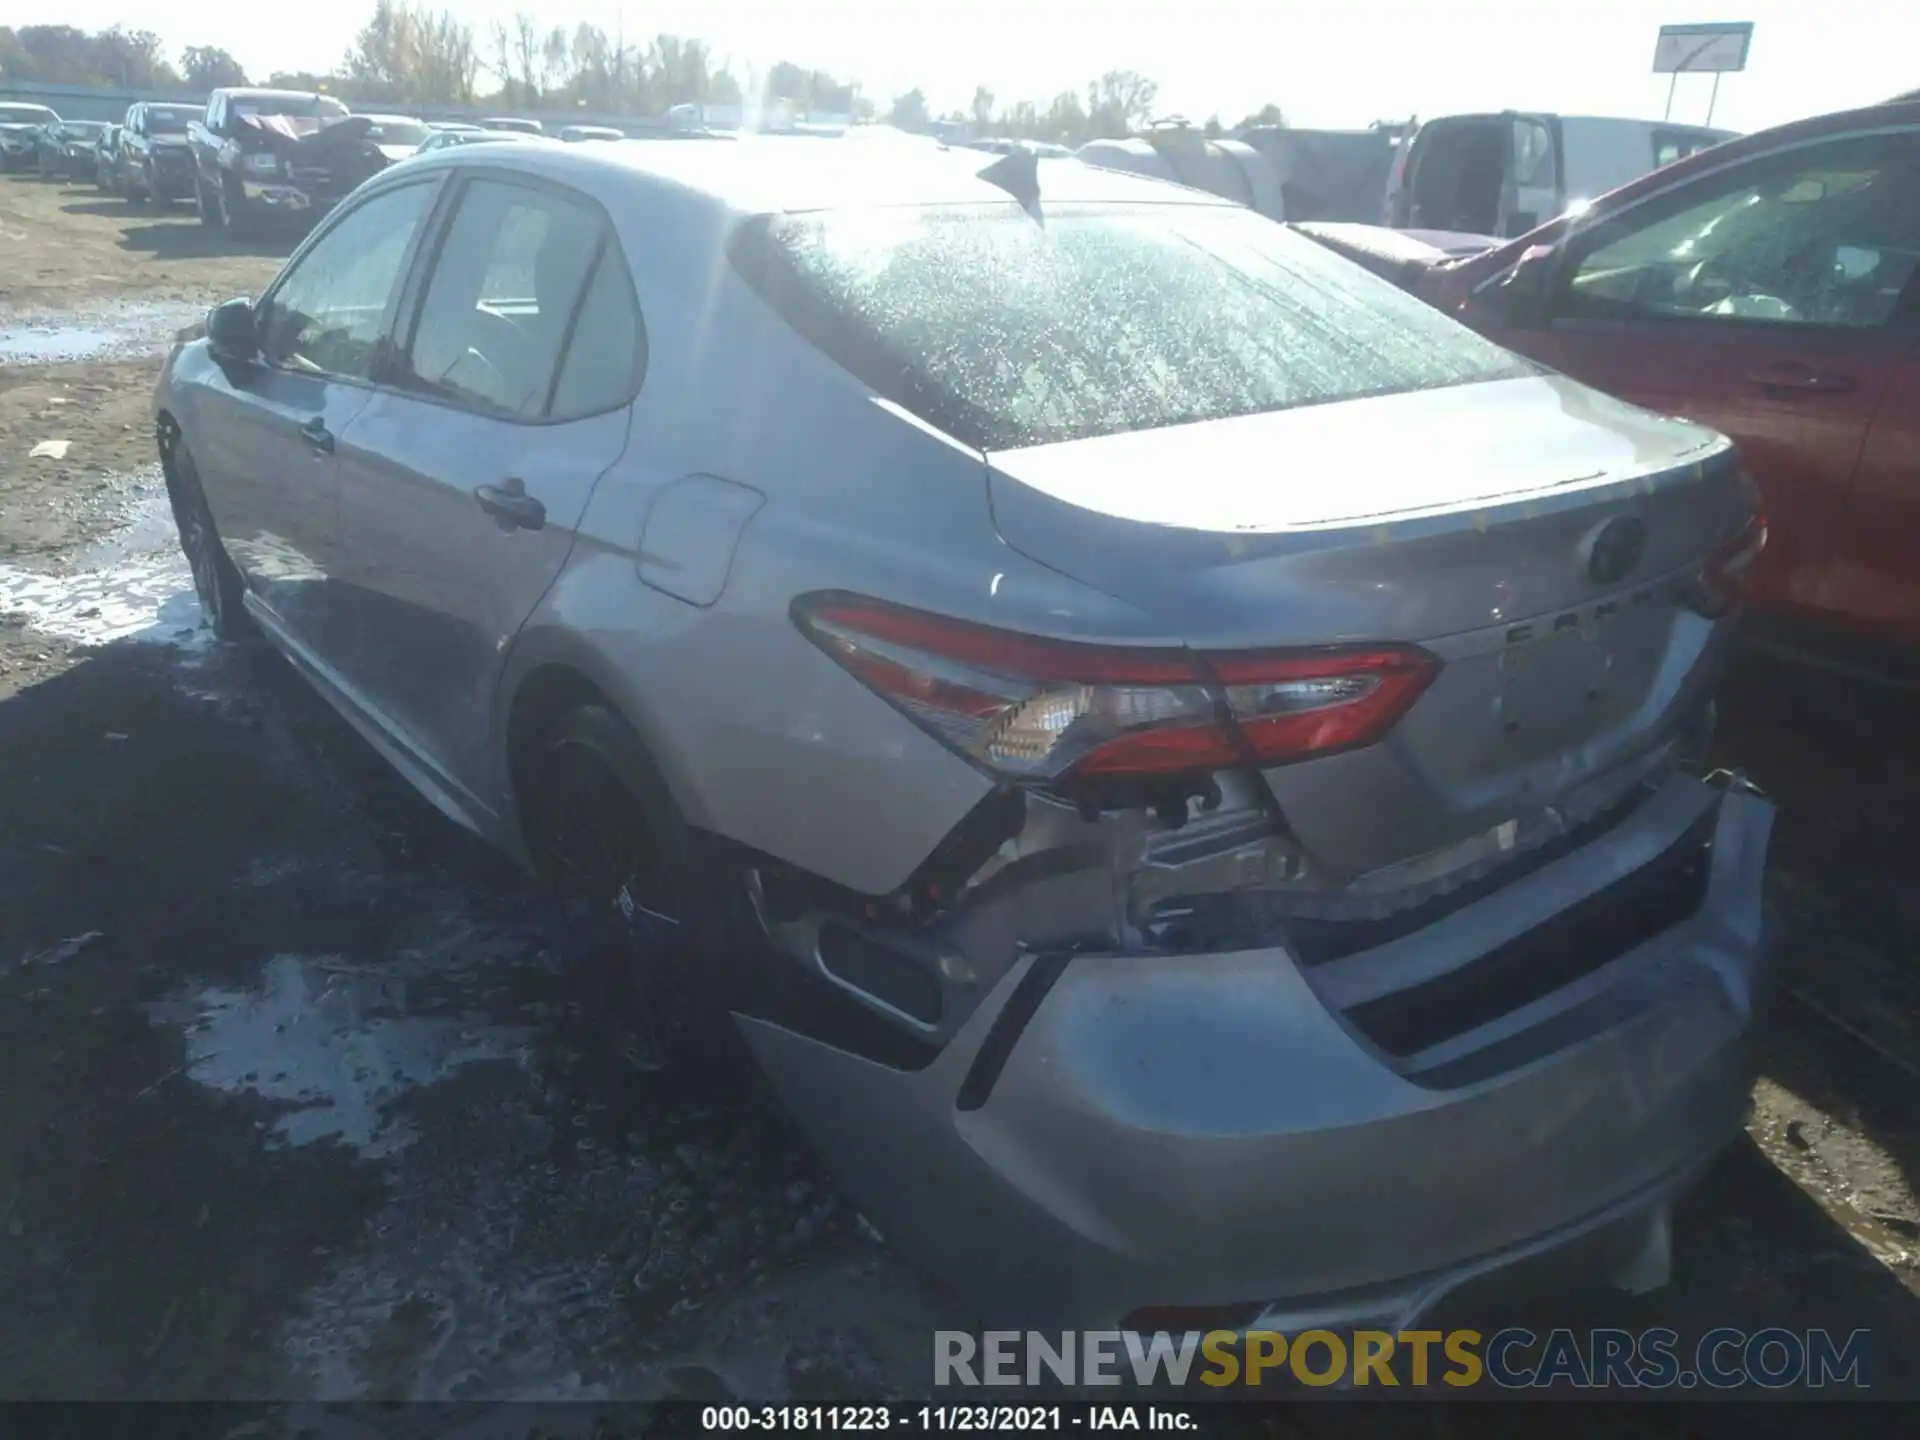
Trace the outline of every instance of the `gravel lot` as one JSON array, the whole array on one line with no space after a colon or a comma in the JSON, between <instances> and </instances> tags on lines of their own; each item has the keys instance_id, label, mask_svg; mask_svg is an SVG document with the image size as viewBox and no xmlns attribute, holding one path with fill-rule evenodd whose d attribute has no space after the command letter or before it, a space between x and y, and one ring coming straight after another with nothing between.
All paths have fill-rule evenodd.
<instances>
[{"instance_id":1,"label":"gravel lot","mask_svg":"<svg viewBox=\"0 0 1920 1440\"><path fill-rule=\"evenodd\" d=\"M854 1397L927 1388L933 1328L966 1323L913 1277L841 1202L750 1077L645 1074L628 1062L611 970L521 881L427 809L271 655L211 647L171 538L146 413L164 342L214 301L261 287L280 257L228 247L190 217L146 215L93 193L10 176L0 181L0 1298L0 1398ZM1724 750L1781 800L1773 888L1788 934L1787 976L1748 1137L1725 1157L1680 1217L1676 1284L1654 1297L1560 1296L1504 1323L1873 1330L1877 1393L1916 1394L1920 1340L1920 1020L1920 783L1911 692L1755 659L1728 684Z\"/></svg>"}]
</instances>

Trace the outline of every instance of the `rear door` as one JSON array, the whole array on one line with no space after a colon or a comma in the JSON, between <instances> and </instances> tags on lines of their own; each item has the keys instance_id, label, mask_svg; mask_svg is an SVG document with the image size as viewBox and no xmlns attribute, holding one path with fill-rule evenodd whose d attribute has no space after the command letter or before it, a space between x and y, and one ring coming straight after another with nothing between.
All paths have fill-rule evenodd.
<instances>
[{"instance_id":1,"label":"rear door","mask_svg":"<svg viewBox=\"0 0 1920 1440\"><path fill-rule=\"evenodd\" d=\"M349 426L368 401L406 264L438 187L431 178L372 193L316 234L258 303L261 354L255 362L229 364L201 394L187 439L200 470L219 532L252 591L289 639L322 658L336 647L329 626L339 607L335 544L342 449Z\"/></svg>"},{"instance_id":2,"label":"rear door","mask_svg":"<svg viewBox=\"0 0 1920 1440\"><path fill-rule=\"evenodd\" d=\"M1555 116L1540 114L1521 114L1511 117L1509 160L1501 210L1501 223L1497 233L1502 239L1522 235L1557 216L1562 208L1560 123Z\"/></svg>"},{"instance_id":3,"label":"rear door","mask_svg":"<svg viewBox=\"0 0 1920 1440\"><path fill-rule=\"evenodd\" d=\"M1920 131L1909 129L1824 139L1695 176L1571 234L1540 327L1484 327L1503 342L1612 394L1711 426L1733 437L1766 497L1773 529L1754 579L1756 603L1773 609L1820 608L1831 549L1868 432L1910 347L1904 297L1916 268L1915 211L1920 205Z\"/></svg>"},{"instance_id":4,"label":"rear door","mask_svg":"<svg viewBox=\"0 0 1920 1440\"><path fill-rule=\"evenodd\" d=\"M1895 376L1875 420L1844 512L1837 526L1819 597L1821 608L1838 619L1869 625L1887 637L1910 644L1920 644L1920 339L1916 341L1906 362Z\"/></svg>"},{"instance_id":5,"label":"rear door","mask_svg":"<svg viewBox=\"0 0 1920 1440\"><path fill-rule=\"evenodd\" d=\"M433 248L431 266L411 287L403 309L410 317L397 387L375 396L357 418L342 493L343 564L352 585L350 684L409 749L472 795L481 794L492 697L508 643L558 574L573 545L577 524L596 481L625 450L631 401L639 383L644 340L625 257L600 206L577 192L508 173L478 171L463 181Z\"/></svg>"}]
</instances>

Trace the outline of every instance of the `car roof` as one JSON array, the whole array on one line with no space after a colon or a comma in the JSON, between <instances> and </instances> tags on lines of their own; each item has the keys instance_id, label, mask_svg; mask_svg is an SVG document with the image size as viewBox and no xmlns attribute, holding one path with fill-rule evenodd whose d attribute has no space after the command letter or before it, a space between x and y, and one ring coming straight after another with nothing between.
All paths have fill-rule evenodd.
<instances>
[{"instance_id":1,"label":"car roof","mask_svg":"<svg viewBox=\"0 0 1920 1440\"><path fill-rule=\"evenodd\" d=\"M260 99L294 99L306 101L328 99L338 101L336 97L320 92L243 86L239 87L224 87L211 93L243 98Z\"/></svg>"},{"instance_id":2,"label":"car roof","mask_svg":"<svg viewBox=\"0 0 1920 1440\"><path fill-rule=\"evenodd\" d=\"M980 172L1006 159L976 150L945 147L928 137L902 136L871 139L745 136L735 144L718 145L694 139L633 139L591 147L513 147L511 157L450 150L422 158L425 164L474 165L499 162L550 175L591 190L625 174L648 179L742 215L880 206L933 206L1006 202L1008 191L980 177ZM1230 206L1230 201L1178 185L1090 165L1076 159L1041 157L1036 162L1042 203L1159 203Z\"/></svg>"}]
</instances>

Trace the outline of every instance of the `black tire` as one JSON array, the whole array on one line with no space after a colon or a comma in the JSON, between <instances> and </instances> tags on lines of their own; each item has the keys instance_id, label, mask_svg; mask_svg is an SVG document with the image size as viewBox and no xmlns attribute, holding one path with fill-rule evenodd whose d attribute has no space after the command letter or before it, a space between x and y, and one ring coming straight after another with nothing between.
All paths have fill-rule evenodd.
<instances>
[{"instance_id":1,"label":"black tire","mask_svg":"<svg viewBox=\"0 0 1920 1440\"><path fill-rule=\"evenodd\" d=\"M640 739L621 717L605 705L589 703L565 712L528 745L517 763L522 830L542 879L560 898L602 918L624 941L612 958L610 1007L634 1040L628 1057L647 1069L690 1056L714 1061L737 1044L726 1016L725 989L716 966L721 961L719 892L695 867L690 834Z\"/></svg>"},{"instance_id":2,"label":"black tire","mask_svg":"<svg viewBox=\"0 0 1920 1440\"><path fill-rule=\"evenodd\" d=\"M218 199L221 228L236 240L247 241L259 237L262 227L254 209L246 200L239 181L233 175L222 175Z\"/></svg>"},{"instance_id":3,"label":"black tire","mask_svg":"<svg viewBox=\"0 0 1920 1440\"><path fill-rule=\"evenodd\" d=\"M196 175L194 190L194 197L198 218L201 224L208 228L215 228L220 224L216 208L209 199L203 179Z\"/></svg>"},{"instance_id":4,"label":"black tire","mask_svg":"<svg viewBox=\"0 0 1920 1440\"><path fill-rule=\"evenodd\" d=\"M196 594L209 625L218 640L231 643L248 639L257 632L244 605L244 582L221 541L192 458L183 441L177 439L172 443L164 473L182 549L193 576Z\"/></svg>"}]
</instances>

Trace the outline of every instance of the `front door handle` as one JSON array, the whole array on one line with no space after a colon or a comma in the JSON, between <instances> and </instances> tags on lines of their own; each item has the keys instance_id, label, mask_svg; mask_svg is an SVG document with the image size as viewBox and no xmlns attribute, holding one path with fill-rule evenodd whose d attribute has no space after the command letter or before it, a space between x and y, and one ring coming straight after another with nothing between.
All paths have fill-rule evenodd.
<instances>
[{"instance_id":1,"label":"front door handle","mask_svg":"<svg viewBox=\"0 0 1920 1440\"><path fill-rule=\"evenodd\" d=\"M501 522L503 528L538 530L544 526L546 518L544 506L538 499L527 494L523 482L517 478L511 478L498 485L481 485L473 492L481 508Z\"/></svg>"},{"instance_id":2,"label":"front door handle","mask_svg":"<svg viewBox=\"0 0 1920 1440\"><path fill-rule=\"evenodd\" d=\"M1749 376L1750 383L1768 393L1797 395L1850 393L1858 388L1858 382L1853 376L1820 372L1800 362L1782 361Z\"/></svg>"},{"instance_id":3,"label":"front door handle","mask_svg":"<svg viewBox=\"0 0 1920 1440\"><path fill-rule=\"evenodd\" d=\"M301 427L301 433L313 453L321 455L332 455L336 448L335 438L327 426L323 416L315 416Z\"/></svg>"}]
</instances>

